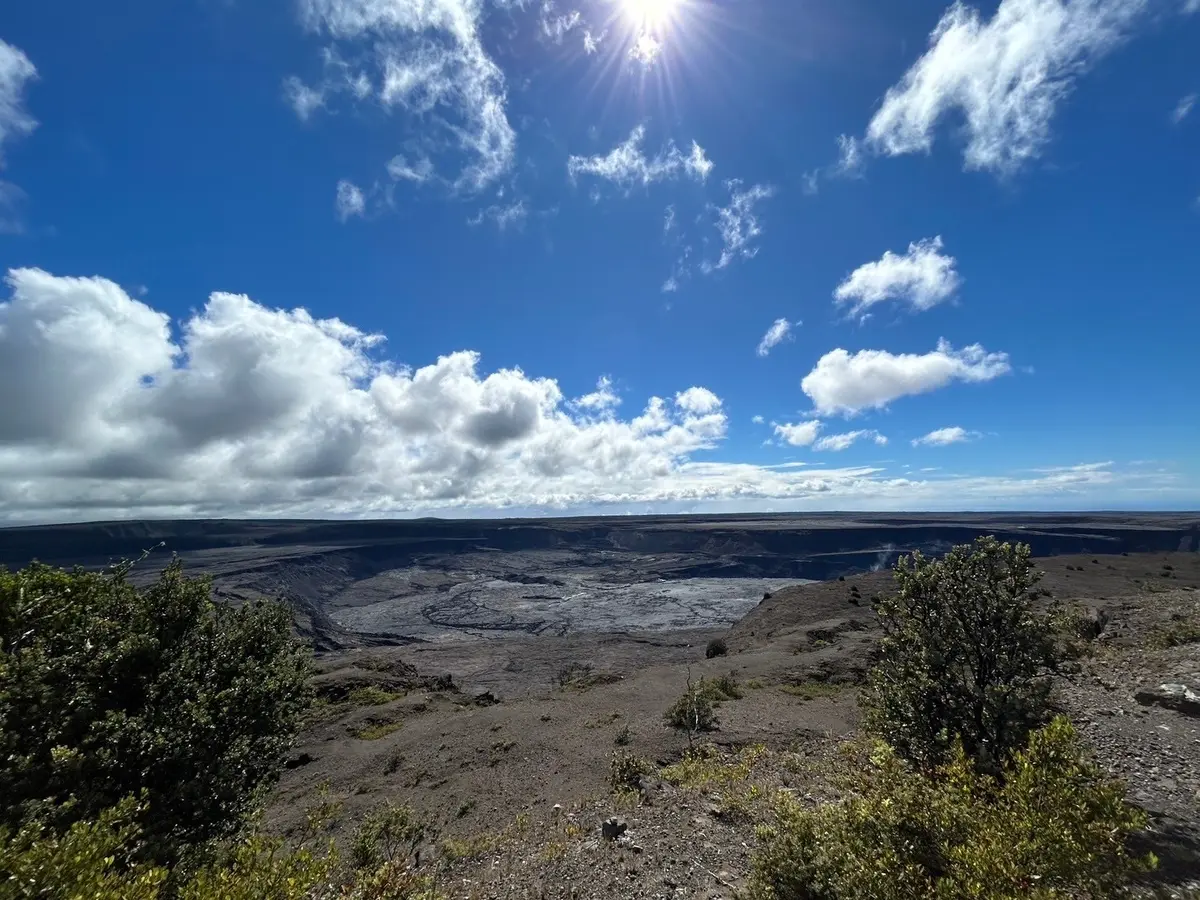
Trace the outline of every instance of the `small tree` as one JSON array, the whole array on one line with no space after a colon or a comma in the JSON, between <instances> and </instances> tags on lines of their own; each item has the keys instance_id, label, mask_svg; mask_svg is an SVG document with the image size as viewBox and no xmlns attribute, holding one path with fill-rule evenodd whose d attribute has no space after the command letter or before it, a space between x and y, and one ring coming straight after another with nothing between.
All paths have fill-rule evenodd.
<instances>
[{"instance_id":1,"label":"small tree","mask_svg":"<svg viewBox=\"0 0 1200 900\"><path fill-rule=\"evenodd\" d=\"M1039 575L1032 566L1028 545L1000 543L994 537L980 537L971 545L956 546L942 559L928 559L918 552L900 559L895 568L896 594L875 598L873 605L885 631L864 699L868 725L892 745L900 755L923 769L943 764L957 737L968 757L992 772L1015 750L1025 745L1030 732L1048 720L1049 681L1042 677L1057 659L1053 611L1040 615L1033 607Z\"/></svg>"},{"instance_id":2,"label":"small tree","mask_svg":"<svg viewBox=\"0 0 1200 900\"><path fill-rule=\"evenodd\" d=\"M212 602L209 580L184 578L178 559L166 567L157 582L140 591L127 581L128 564L109 574L60 570L37 563L12 574L0 568L0 798L0 825L17 829L34 820L60 833L77 821L99 821L103 811L134 795L144 801L136 819L148 858L170 865L185 850L234 833L278 774L308 701L309 652L292 639L290 611L278 604L254 603L237 608Z\"/></svg>"}]
</instances>

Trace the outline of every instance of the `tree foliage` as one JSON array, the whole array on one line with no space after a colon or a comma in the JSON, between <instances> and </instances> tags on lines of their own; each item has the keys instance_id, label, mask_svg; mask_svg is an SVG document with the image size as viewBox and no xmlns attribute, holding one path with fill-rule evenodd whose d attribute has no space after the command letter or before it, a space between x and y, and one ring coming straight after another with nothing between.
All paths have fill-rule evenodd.
<instances>
[{"instance_id":1,"label":"tree foliage","mask_svg":"<svg viewBox=\"0 0 1200 900\"><path fill-rule=\"evenodd\" d=\"M0 798L0 823L21 834L28 823L70 836L71 823L91 821L106 829L105 813L128 797L140 798L136 816L146 858L166 864L182 852L235 832L276 777L308 701L309 653L291 638L289 611L280 605L259 602L237 608L212 602L209 580L185 578L177 559L148 587L138 590L128 579L128 564L108 573L65 571L36 563L16 573L0 569Z\"/></svg>"},{"instance_id":2,"label":"tree foliage","mask_svg":"<svg viewBox=\"0 0 1200 900\"><path fill-rule=\"evenodd\" d=\"M947 763L930 773L917 771L882 742L846 776L844 801L809 809L792 795L783 792L776 801L773 822L759 829L750 896L754 900L992 900L1118 897L1131 877L1155 865L1153 858L1135 858L1125 849L1128 836L1144 827L1145 814L1125 802L1123 788L1084 756L1073 727L1062 717L1030 735L1029 745L1009 758L1000 779L980 773L959 743L953 746Z\"/></svg>"},{"instance_id":3,"label":"tree foliage","mask_svg":"<svg viewBox=\"0 0 1200 900\"><path fill-rule=\"evenodd\" d=\"M899 560L895 569L896 594L875 598L874 605L884 632L864 700L868 727L883 737L901 756L920 767L931 768L945 762L956 739L969 757L986 770L997 772L1008 754L1024 745L1030 732L1047 721L1049 682L1044 676L1057 659L1053 610L1040 613L1034 607L1040 575L1032 566L1028 545L1000 543L994 537L981 537L971 545L956 546L942 559L929 559L918 552Z\"/></svg>"}]
</instances>

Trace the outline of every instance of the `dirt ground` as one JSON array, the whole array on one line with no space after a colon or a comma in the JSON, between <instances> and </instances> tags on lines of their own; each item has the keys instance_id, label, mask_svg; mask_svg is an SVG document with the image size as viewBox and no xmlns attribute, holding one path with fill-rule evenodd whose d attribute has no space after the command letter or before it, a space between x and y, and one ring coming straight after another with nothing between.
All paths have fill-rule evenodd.
<instances>
[{"instance_id":1,"label":"dirt ground","mask_svg":"<svg viewBox=\"0 0 1200 900\"><path fill-rule=\"evenodd\" d=\"M615 795L609 783L610 759L615 750L645 759L655 771L679 761L689 742L664 724L663 713L693 679L733 673L743 696L719 705L719 729L705 738L728 757L760 745L771 761L759 775L764 789L779 785L781 773L805 769L795 761L826 758L857 729L856 696L877 631L869 597L891 589L891 573L882 572L777 590L728 630L520 636L481 643L416 645L325 654L316 685L325 702L315 713L269 806L268 824L285 833L294 833L321 792L342 804L331 833L344 838L371 809L388 800L410 805L437 829L438 841L424 852L437 861L440 888L454 897L733 897L749 870L754 817L722 815L720 789L677 786L651 775L641 795ZM1152 815L1150 843L1162 860L1158 880L1177 885L1200 874L1200 718L1134 700L1137 690L1172 681L1200 688L1200 642L1164 646L1188 624L1200 624L1200 552L1039 558L1043 589L1093 610L1105 628L1076 672L1058 684L1057 700L1081 729L1104 765L1127 781L1130 797ZM600 823L611 815L623 815L630 832L615 843L600 838ZM705 643L717 635L727 640L729 655L706 660ZM793 790L820 793L820 780L793 776Z\"/></svg>"}]
</instances>

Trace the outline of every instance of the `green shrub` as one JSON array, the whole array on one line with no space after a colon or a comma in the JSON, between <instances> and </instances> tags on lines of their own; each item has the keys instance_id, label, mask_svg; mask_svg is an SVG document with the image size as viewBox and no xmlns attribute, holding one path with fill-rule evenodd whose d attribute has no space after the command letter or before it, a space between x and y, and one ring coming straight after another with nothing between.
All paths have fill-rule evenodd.
<instances>
[{"instance_id":1,"label":"green shrub","mask_svg":"<svg viewBox=\"0 0 1200 900\"><path fill-rule=\"evenodd\" d=\"M717 724L714 703L709 693L702 689L705 683L702 679L697 685L689 684L684 694L670 706L663 716L670 726L688 735L689 741L697 733L713 730Z\"/></svg>"},{"instance_id":2,"label":"green shrub","mask_svg":"<svg viewBox=\"0 0 1200 900\"><path fill-rule=\"evenodd\" d=\"M169 863L185 850L234 833L276 777L308 701L309 655L291 636L289 610L277 604L255 603L236 608L211 601L209 580L184 578L177 559L147 588L138 590L126 580L128 564L108 574L61 570L36 563L14 574L0 568L0 798L0 824L15 830L36 819L52 832L65 833L73 822L104 823L103 812L129 796L145 797L136 814L147 859Z\"/></svg>"},{"instance_id":3,"label":"green shrub","mask_svg":"<svg viewBox=\"0 0 1200 900\"><path fill-rule=\"evenodd\" d=\"M846 800L810 809L786 792L776 799L773 822L758 829L759 846L754 857L750 896L756 900L918 900L1012 900L1016 898L1117 897L1131 876L1154 865L1154 858L1136 859L1126 850L1126 838L1145 827L1145 815L1124 802L1124 789L1083 756L1073 727L1062 718L1031 734L1028 747L1010 757L1001 780L980 773L959 745L952 751L950 762L926 776L915 770L882 743L876 747L868 764L857 768L848 778Z\"/></svg>"},{"instance_id":4,"label":"green shrub","mask_svg":"<svg viewBox=\"0 0 1200 900\"><path fill-rule=\"evenodd\" d=\"M1031 730L1048 720L1049 679L1042 677L1057 661L1055 609L1043 614L1033 609L1039 575L1031 566L1029 546L998 543L994 537L981 537L971 545L956 546L940 561L924 557L918 552L900 559L895 567L896 593L873 601L884 632L864 699L867 724L913 764L928 768L944 763L955 740L960 740L969 758L995 773L1008 754L1024 745Z\"/></svg>"},{"instance_id":5,"label":"green shrub","mask_svg":"<svg viewBox=\"0 0 1200 900\"><path fill-rule=\"evenodd\" d=\"M646 761L629 752L617 750L611 754L610 759L609 783L613 790L619 791L638 790L641 778L650 771L650 766Z\"/></svg>"},{"instance_id":6,"label":"green shrub","mask_svg":"<svg viewBox=\"0 0 1200 900\"><path fill-rule=\"evenodd\" d=\"M97 900L155 900L168 874L164 868L137 863L134 858L138 845L139 831L134 821L139 809L131 799L103 812L96 821L76 820L59 835L38 821L27 822L15 833L7 827L0 827L0 897L4 900L32 900L38 898L93 898Z\"/></svg>"},{"instance_id":7,"label":"green shrub","mask_svg":"<svg viewBox=\"0 0 1200 900\"><path fill-rule=\"evenodd\" d=\"M728 647L726 641L720 638L714 638L707 643L705 655L707 659L724 656L728 653Z\"/></svg>"},{"instance_id":8,"label":"green shrub","mask_svg":"<svg viewBox=\"0 0 1200 900\"><path fill-rule=\"evenodd\" d=\"M415 854L427 835L427 828L409 807L389 803L372 811L366 818L355 834L351 848L352 862L357 869L375 869L385 863L407 863Z\"/></svg>"}]
</instances>

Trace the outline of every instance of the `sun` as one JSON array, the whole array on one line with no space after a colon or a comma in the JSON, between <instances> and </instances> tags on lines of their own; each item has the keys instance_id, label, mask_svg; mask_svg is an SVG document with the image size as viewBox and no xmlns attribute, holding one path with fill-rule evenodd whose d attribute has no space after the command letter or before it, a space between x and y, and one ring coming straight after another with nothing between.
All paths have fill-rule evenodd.
<instances>
[{"instance_id":1,"label":"sun","mask_svg":"<svg viewBox=\"0 0 1200 900\"><path fill-rule=\"evenodd\" d=\"M635 28L644 32L655 33L663 31L667 28L686 0L620 0L625 15L631 22Z\"/></svg>"}]
</instances>

